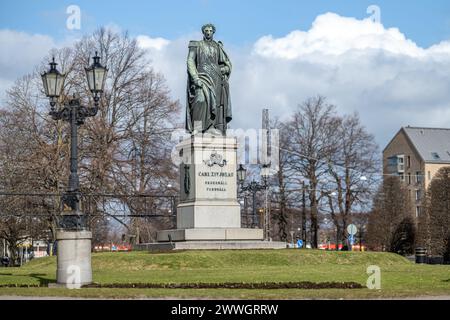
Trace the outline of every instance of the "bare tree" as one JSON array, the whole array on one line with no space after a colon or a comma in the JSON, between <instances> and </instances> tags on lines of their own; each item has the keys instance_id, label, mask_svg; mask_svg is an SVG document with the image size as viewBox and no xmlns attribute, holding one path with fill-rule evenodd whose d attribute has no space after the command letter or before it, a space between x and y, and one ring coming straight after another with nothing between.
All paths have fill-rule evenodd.
<instances>
[{"instance_id":1,"label":"bare tree","mask_svg":"<svg viewBox=\"0 0 450 320\"><path fill-rule=\"evenodd\" d=\"M10 197L5 197L3 194L0 198L0 238L5 240L9 249L10 256L10 265L19 265L19 246L23 245L27 241L32 241L32 239L39 239L43 240L47 237L46 228L46 220L40 218L34 214L37 209L41 204L38 199L34 199L27 197L20 196Z\"/></svg>"},{"instance_id":2,"label":"bare tree","mask_svg":"<svg viewBox=\"0 0 450 320\"><path fill-rule=\"evenodd\" d=\"M272 152L277 152L279 160L279 169L274 178L275 189L272 193L273 199L271 200L274 204L272 211L273 217L277 225L278 236L280 240L285 241L288 239L287 226L288 228L288 207L289 205L288 200L289 176L288 172L290 168L288 162L290 154L283 151L287 149L288 141L288 136L283 124L276 118L271 124L271 128L279 130L280 134L279 148L277 150L273 147Z\"/></svg>"},{"instance_id":3,"label":"bare tree","mask_svg":"<svg viewBox=\"0 0 450 320\"><path fill-rule=\"evenodd\" d=\"M321 184L321 178L325 177L328 173L328 160L331 154L335 153L337 146L335 135L339 127L340 121L336 115L335 106L326 103L325 97L318 96L305 101L294 114L291 121L286 124L286 128L289 133L289 141L287 145L286 152L290 153L289 165L293 170L297 179L297 187L306 179L309 181L309 188L308 192L310 208L311 230L311 244L313 248L318 248L318 231L319 227L318 214L318 209L321 196L320 190Z\"/></svg>"},{"instance_id":4,"label":"bare tree","mask_svg":"<svg viewBox=\"0 0 450 320\"><path fill-rule=\"evenodd\" d=\"M331 219L335 225L337 230L336 238L337 242L345 242L346 236L346 228L350 224L353 211L356 206L359 209L367 203L374 192L373 187L375 184L375 175L378 171L380 162L378 155L378 147L374 140L374 136L368 133L361 123L357 113L349 116L344 116L340 122L336 132L334 134L336 138L337 147L334 152L329 154L329 179L326 187L328 190L323 193L326 197L326 201L330 211Z\"/></svg>"},{"instance_id":5,"label":"bare tree","mask_svg":"<svg viewBox=\"0 0 450 320\"><path fill-rule=\"evenodd\" d=\"M11 180L3 188L8 191L60 193L66 190L69 153L69 137L67 124L60 121L54 121L48 114L48 101L43 92L39 71L45 69L50 56L55 56L61 70L66 76L63 95L59 99L60 104L66 103L72 94L79 94L83 105L93 107L93 102L85 78L84 66L90 64L90 58L96 50L109 70L105 88L97 116L87 120L79 131L79 153L80 181L83 193L106 193L111 192L134 193L150 193L156 190L166 192L168 183L177 186L170 156L171 147L170 132L179 125L176 120L179 112L179 102L172 101L163 76L153 71L145 53L127 33L121 34L109 30L99 29L91 35L85 37L70 47L52 51L34 72L18 80L7 94L8 110L3 110L0 125L0 146L9 152L0 154L0 171ZM103 230L104 219L96 217L89 220L92 230ZM54 235L58 210L49 210L53 216L49 221L49 226ZM92 213L103 215L107 213L101 203Z\"/></svg>"}]
</instances>

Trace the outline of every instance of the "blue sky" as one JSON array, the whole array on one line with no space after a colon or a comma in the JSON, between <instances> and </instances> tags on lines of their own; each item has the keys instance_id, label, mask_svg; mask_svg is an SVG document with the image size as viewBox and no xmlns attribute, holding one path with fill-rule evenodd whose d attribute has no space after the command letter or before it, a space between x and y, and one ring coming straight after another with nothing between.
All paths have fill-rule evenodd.
<instances>
[{"instance_id":1,"label":"blue sky","mask_svg":"<svg viewBox=\"0 0 450 320\"><path fill-rule=\"evenodd\" d=\"M374 4L380 7L382 23L386 27L397 27L409 38L414 40L419 46L426 47L450 38L450 0L418 1L396 0L357 0L318 0L312 1L286 0L282 1L264 0L234 0L228 1L206 0L164 0L129 0L125 1L101 0L80 0L76 1L46 0L33 1L16 0L12 1L2 1L0 5L0 28L49 35L58 41L72 32L64 28L67 17L66 8L74 4L80 7L82 15L82 33L88 33L101 25L115 24L129 31L132 35L145 34L172 39L198 30L202 23L210 21L217 25L219 37L229 43L240 45L253 42L263 35L271 34L276 37L282 36L294 29L308 30L316 16L328 12L333 12L343 16L348 16L362 19L368 16L366 10L368 6Z\"/></svg>"},{"instance_id":2,"label":"blue sky","mask_svg":"<svg viewBox=\"0 0 450 320\"><path fill-rule=\"evenodd\" d=\"M187 41L200 37L200 26L209 21L217 26L216 38L222 41L229 52L234 66L230 82L233 106L240 111L232 125L236 128L259 127L261 120L256 116L264 108L269 108L271 116L288 117L297 105L309 97L320 94L337 106L340 113L359 113L364 124L383 147L402 126L450 127L450 0L419 1L395 0L284 0L280 1L258 0L176 0L119 0L34 0L3 0L0 4L0 102L4 100L6 90L11 87L16 79L34 70L52 48L71 44L83 35L88 35L101 26L127 30L147 52L155 70L164 74L173 98L185 103ZM70 5L77 5L81 11L81 30L70 30L65 26L69 15L65 12ZM379 6L381 13L381 23L371 23L367 9L370 5Z\"/></svg>"}]
</instances>

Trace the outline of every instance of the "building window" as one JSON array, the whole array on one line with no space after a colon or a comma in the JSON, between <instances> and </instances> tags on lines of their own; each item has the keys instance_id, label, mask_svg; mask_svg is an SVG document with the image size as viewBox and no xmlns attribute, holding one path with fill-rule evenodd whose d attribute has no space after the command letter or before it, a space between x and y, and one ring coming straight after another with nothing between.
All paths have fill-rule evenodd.
<instances>
[{"instance_id":1,"label":"building window","mask_svg":"<svg viewBox=\"0 0 450 320\"><path fill-rule=\"evenodd\" d=\"M411 166L411 158L408 154L407 159L407 168L410 168Z\"/></svg>"},{"instance_id":2,"label":"building window","mask_svg":"<svg viewBox=\"0 0 450 320\"><path fill-rule=\"evenodd\" d=\"M390 174L397 173L404 173L404 156L402 155L395 155L397 156L388 157L387 160L387 169Z\"/></svg>"},{"instance_id":3,"label":"building window","mask_svg":"<svg viewBox=\"0 0 450 320\"><path fill-rule=\"evenodd\" d=\"M397 158L398 165L397 168L397 172L402 173L404 172L404 155L398 155Z\"/></svg>"},{"instance_id":4,"label":"building window","mask_svg":"<svg viewBox=\"0 0 450 320\"><path fill-rule=\"evenodd\" d=\"M419 171L417 171L416 174L416 183L422 183L422 173Z\"/></svg>"},{"instance_id":5,"label":"building window","mask_svg":"<svg viewBox=\"0 0 450 320\"><path fill-rule=\"evenodd\" d=\"M416 206L416 217L419 217L421 209L421 207L420 206Z\"/></svg>"},{"instance_id":6,"label":"building window","mask_svg":"<svg viewBox=\"0 0 450 320\"><path fill-rule=\"evenodd\" d=\"M416 189L415 194L416 201L420 201L421 199L421 190L417 190Z\"/></svg>"},{"instance_id":7,"label":"building window","mask_svg":"<svg viewBox=\"0 0 450 320\"><path fill-rule=\"evenodd\" d=\"M408 179L407 182L410 186L411 182L411 174L409 171L407 178Z\"/></svg>"}]
</instances>

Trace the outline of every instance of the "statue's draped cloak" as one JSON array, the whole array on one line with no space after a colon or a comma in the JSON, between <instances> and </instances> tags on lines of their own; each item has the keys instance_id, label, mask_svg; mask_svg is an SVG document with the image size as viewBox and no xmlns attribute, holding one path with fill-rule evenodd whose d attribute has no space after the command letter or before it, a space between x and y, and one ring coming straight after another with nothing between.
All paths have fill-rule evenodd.
<instances>
[{"instance_id":1,"label":"statue's draped cloak","mask_svg":"<svg viewBox=\"0 0 450 320\"><path fill-rule=\"evenodd\" d=\"M223 105L225 124L232 120L231 102L229 90L228 78L231 72L231 63L220 42L212 41L193 41L189 42L188 71L187 96L186 119L186 129L191 133L194 129L194 121L201 121L203 132L215 126L218 114L219 106ZM202 88L197 87L193 81L197 76L203 84ZM228 67L227 73L223 77L220 67Z\"/></svg>"}]
</instances>

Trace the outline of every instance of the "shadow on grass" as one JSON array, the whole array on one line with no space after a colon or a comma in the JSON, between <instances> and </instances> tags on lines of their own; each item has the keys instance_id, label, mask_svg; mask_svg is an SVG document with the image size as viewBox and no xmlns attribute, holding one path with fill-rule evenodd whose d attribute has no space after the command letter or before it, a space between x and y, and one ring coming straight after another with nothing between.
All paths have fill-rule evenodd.
<instances>
[{"instance_id":1,"label":"shadow on grass","mask_svg":"<svg viewBox=\"0 0 450 320\"><path fill-rule=\"evenodd\" d=\"M42 287L46 287L51 283L56 283L56 280L42 277L48 275L40 273L22 274L2 273L0 273L0 275L6 276L23 277L30 277L38 280L39 282L39 286ZM0 284L0 287L5 286L30 286L30 284L6 284L4 285Z\"/></svg>"},{"instance_id":2,"label":"shadow on grass","mask_svg":"<svg viewBox=\"0 0 450 320\"><path fill-rule=\"evenodd\" d=\"M29 276L34 278L38 280L39 280L40 287L41 286L48 286L48 284L52 283L56 283L56 280L54 279L50 279L42 277L43 276L47 275L45 274L43 274L33 273L29 275Z\"/></svg>"}]
</instances>

